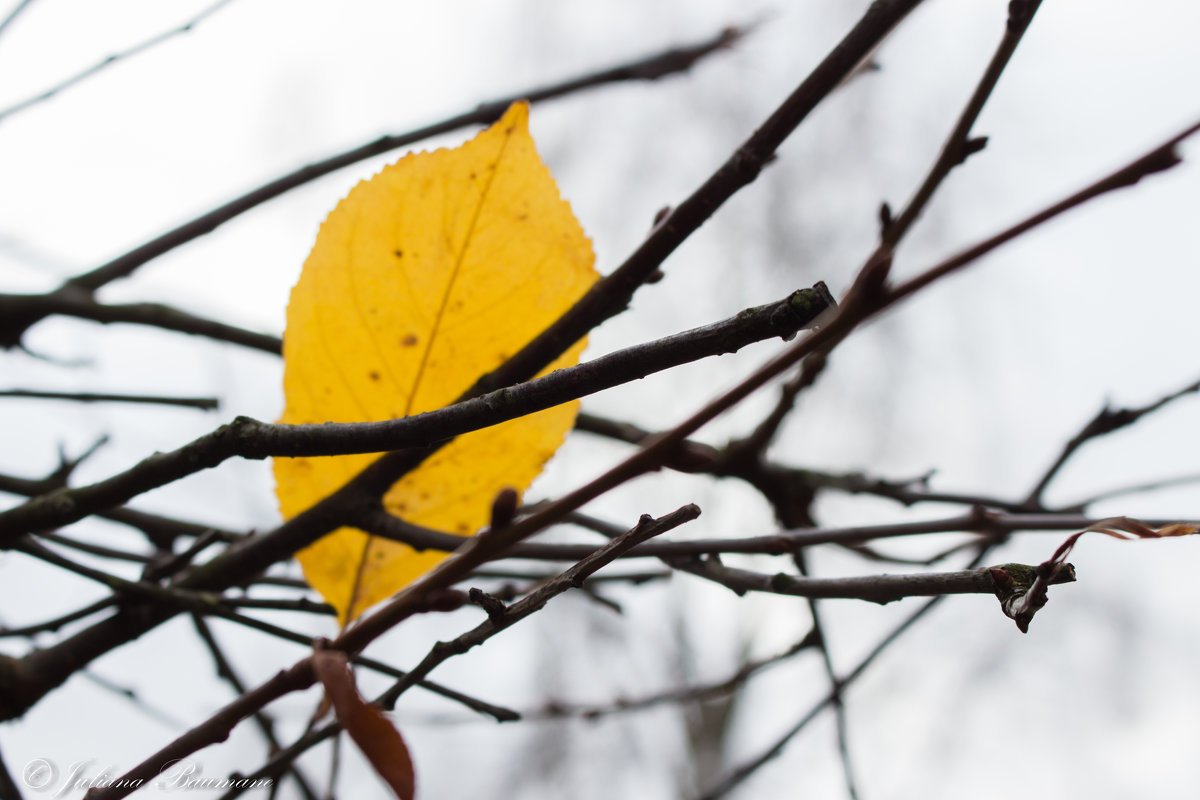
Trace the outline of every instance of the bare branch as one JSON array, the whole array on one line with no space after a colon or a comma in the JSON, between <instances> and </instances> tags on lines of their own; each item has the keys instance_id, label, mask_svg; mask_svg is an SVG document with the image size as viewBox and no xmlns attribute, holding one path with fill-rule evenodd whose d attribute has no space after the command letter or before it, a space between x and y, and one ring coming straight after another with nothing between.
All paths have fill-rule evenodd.
<instances>
[{"instance_id":1,"label":"bare branch","mask_svg":"<svg viewBox=\"0 0 1200 800\"><path fill-rule=\"evenodd\" d=\"M1041 508L1042 498L1047 487L1072 455L1087 441L1102 436L1133 424L1146 415L1154 412L1185 395L1200 392L1200 379L1179 390L1168 394L1145 406L1138 408L1113 409L1107 405L1068 442L1052 465L1048 468L1024 502L1025 506L1030 509Z\"/></svg>"},{"instance_id":2,"label":"bare branch","mask_svg":"<svg viewBox=\"0 0 1200 800\"><path fill-rule=\"evenodd\" d=\"M277 355L281 353L281 341L279 337L252 331L194 315L172 307L156 303L104 304L97 301L88 293L69 284L50 293L36 295L0 294L0 347L19 347L23 336L30 326L51 315L69 316L105 324L136 324L209 338L215 341L226 342Z\"/></svg>"},{"instance_id":3,"label":"bare branch","mask_svg":"<svg viewBox=\"0 0 1200 800\"><path fill-rule=\"evenodd\" d=\"M910 615L878 643L842 680L838 691L831 691L800 718L798 722L758 756L745 762L735 769L713 788L698 796L697 800L718 800L779 754L794 737L803 730L825 709L835 702L841 691L858 679L875 660L883 652L945 598L940 596L932 598Z\"/></svg>"},{"instance_id":4,"label":"bare branch","mask_svg":"<svg viewBox=\"0 0 1200 800\"><path fill-rule=\"evenodd\" d=\"M119 507L97 512L96 516L129 526L142 532L158 550L171 551L175 540L181 537L197 538L213 535L222 541L231 542L244 538L246 534L221 529L199 523L149 513L126 507ZM42 495L64 488L66 482L61 468L46 478L32 479L0 474L0 491L31 497Z\"/></svg>"},{"instance_id":5,"label":"bare branch","mask_svg":"<svg viewBox=\"0 0 1200 800\"><path fill-rule=\"evenodd\" d=\"M157 775L172 764L206 746L224 740L241 720L286 693L303 690L314 683L310 657L297 663L254 690L245 693L201 724L169 744L128 772L110 786L90 789L85 800L117 800L128 795L142 782ZM698 516L699 508L689 506L657 520L645 515L637 526L593 558L572 567L543 588L507 610L504 625L498 627L490 620L455 642L470 648L488 625L494 628L482 640L543 607L550 598L567 590L615 558L624 550ZM369 624L384 615L380 613L367 618L359 627L351 629L329 644L330 649L358 652L377 635L392 627ZM384 696L396 696L430 671L433 667L424 662ZM435 582L429 579L440 571L445 574L455 571L442 569L456 560L451 559L412 585L424 584L423 589ZM459 562L464 563L474 560L468 547L456 557ZM500 540L505 534L499 531L491 536ZM477 543L486 542L487 536L475 538ZM475 550L490 549L491 545L485 544ZM414 594L412 587L401 594Z\"/></svg>"},{"instance_id":6,"label":"bare branch","mask_svg":"<svg viewBox=\"0 0 1200 800\"><path fill-rule=\"evenodd\" d=\"M894 249L923 211L938 188L954 168L965 162L968 157L984 147L987 138L970 139L971 130L995 88L1001 75L1014 54L1018 45L1041 4L1041 0L1017 0L1009 4L1007 25L1000 43L937 158L922 183L901 213L894 220L888 219L885 223L880 247L889 251Z\"/></svg>"},{"instance_id":7,"label":"bare branch","mask_svg":"<svg viewBox=\"0 0 1200 800\"><path fill-rule=\"evenodd\" d=\"M964 267L1004 244L1064 213L1107 193L1135 185L1147 176L1168 170L1183 162L1176 150L1178 144L1200 131L1200 122L1190 126L1140 157L1089 185L1074 194L946 260L893 289L888 293L889 305L918 291L931 283Z\"/></svg>"},{"instance_id":8,"label":"bare branch","mask_svg":"<svg viewBox=\"0 0 1200 800\"><path fill-rule=\"evenodd\" d=\"M139 404L151 404L175 406L208 410L219 408L219 400L214 397L177 397L81 392L62 392L22 389L0 390L0 397L54 399L81 402L115 402Z\"/></svg>"},{"instance_id":9,"label":"bare branch","mask_svg":"<svg viewBox=\"0 0 1200 800\"><path fill-rule=\"evenodd\" d=\"M7 29L20 14L22 11L26 10L28 6L32 4L33 0L20 0L13 9L0 23L0 34L3 34Z\"/></svg>"},{"instance_id":10,"label":"bare branch","mask_svg":"<svg viewBox=\"0 0 1200 800\"><path fill-rule=\"evenodd\" d=\"M760 672L779 664L806 650L816 647L818 639L814 631L810 631L807 635L785 650L775 655L745 663L727 678L713 683L670 689L640 698L619 698L610 703L585 705L572 705L553 700L541 710L522 712L522 719L529 720L556 719L567 717L590 719L651 709L666 704L680 704L700 701L729 694L737 690Z\"/></svg>"},{"instance_id":11,"label":"bare branch","mask_svg":"<svg viewBox=\"0 0 1200 800\"><path fill-rule=\"evenodd\" d=\"M217 676L228 682L237 696L248 690L245 684L240 678L204 618L198 615L192 615L192 621L198 635L212 656ZM260 709L253 714L254 720L267 743L271 752L275 752L282 748L275 730L275 720L266 712ZM296 764L291 764L289 771L302 795L308 800L317 800L317 796Z\"/></svg>"},{"instance_id":12,"label":"bare branch","mask_svg":"<svg viewBox=\"0 0 1200 800\"><path fill-rule=\"evenodd\" d=\"M512 103L521 100L536 102L553 99L603 85L634 80L655 80L674 73L686 71L705 56L731 46L744 34L742 30L730 26L709 40L690 46L671 49L655 55L541 88L532 88L479 105L474 109L412 131L382 137L371 142L311 164L274 180L158 237L103 265L70 281L73 285L92 291L114 280L125 277L147 262L218 227L222 224L284 193L339 169L429 138L471 126L494 123Z\"/></svg>"},{"instance_id":13,"label":"bare branch","mask_svg":"<svg viewBox=\"0 0 1200 800\"><path fill-rule=\"evenodd\" d=\"M690 539L681 541L661 540L634 548L624 558L690 559L726 554L792 555L808 547L827 544L854 546L877 540L943 533L974 533L996 538L1015 532L1080 530L1103 520L1076 513L1045 512L1034 514L998 512L976 509L969 513L927 520L857 526L801 528L757 536L731 536L727 538ZM355 514L345 521L374 535L409 545L418 550L452 551L463 545L463 537L413 525L375 507ZM505 558L558 561L575 561L595 553L596 547L590 544L522 542L507 550ZM592 519L591 528L611 538L622 531L608 523ZM1144 520L1148 525L1162 527L1178 520ZM576 521L578 514L564 515L564 520Z\"/></svg>"},{"instance_id":14,"label":"bare branch","mask_svg":"<svg viewBox=\"0 0 1200 800\"><path fill-rule=\"evenodd\" d=\"M1055 509L1063 512L1082 513L1093 504L1118 497L1144 493L1182 486L1192 485L1200 483L1200 473L1193 473L1110 489L1092 495L1082 500L1060 508Z\"/></svg>"},{"instance_id":15,"label":"bare branch","mask_svg":"<svg viewBox=\"0 0 1200 800\"><path fill-rule=\"evenodd\" d=\"M830 694L833 698L837 746L843 770L844 779L850 800L858 800L859 795L849 747L848 724L841 682L833 662L829 640L817 599L809 596L807 603L811 618L816 641L830 686ZM793 560L802 577L810 578L805 551L799 551L793 555Z\"/></svg>"},{"instance_id":16,"label":"bare branch","mask_svg":"<svg viewBox=\"0 0 1200 800\"><path fill-rule=\"evenodd\" d=\"M812 289L798 291L781 301L748 309L727 320L616 352L571 368L434 411L390 421L370 423L332 423L298 426L265 424L244 417L174 451L151 456L129 470L90 486L61 490L0 513L0 542L25 530L38 530L63 525L125 502L139 494L216 465L230 457L303 456L372 452L422 446L550 407L704 357L733 352L750 343L773 337L789 337L803 327L812 324L826 307L827 290L820 284Z\"/></svg>"},{"instance_id":17,"label":"bare branch","mask_svg":"<svg viewBox=\"0 0 1200 800\"><path fill-rule=\"evenodd\" d=\"M117 601L116 596L103 599L77 610L40 623L33 624L19 628L9 628L5 626L0 626L0 637L7 638L27 638L40 633L55 632L70 623L90 616L113 606Z\"/></svg>"},{"instance_id":18,"label":"bare branch","mask_svg":"<svg viewBox=\"0 0 1200 800\"><path fill-rule=\"evenodd\" d=\"M432 681L422 680L417 685L428 691L460 704L469 709L499 722L509 722L521 718L516 711L489 703L462 693ZM312 636L292 631L237 612L226 602L211 609L210 617L219 617L248 628L262 632L279 639L307 647L311 646ZM351 657L354 664L397 680L405 678L407 673L380 661L361 655Z\"/></svg>"},{"instance_id":19,"label":"bare branch","mask_svg":"<svg viewBox=\"0 0 1200 800\"><path fill-rule=\"evenodd\" d=\"M708 179L655 226L650 235L620 267L600 281L563 316L507 363L501 377L495 374L477 384L476 391L484 391L529 378L602 322L625 309L634 293L649 280L671 254L736 192L753 182L765 164L775 157L776 150L812 112L922 0L875 0L855 26L798 87ZM500 377L505 379L503 384L494 383Z\"/></svg>"}]
</instances>

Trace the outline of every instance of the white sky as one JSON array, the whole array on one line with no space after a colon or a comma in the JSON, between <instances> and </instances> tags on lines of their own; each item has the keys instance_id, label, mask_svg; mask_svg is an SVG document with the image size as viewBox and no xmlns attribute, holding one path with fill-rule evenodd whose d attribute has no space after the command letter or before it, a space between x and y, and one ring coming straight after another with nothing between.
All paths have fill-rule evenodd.
<instances>
[{"instance_id":1,"label":"white sky","mask_svg":"<svg viewBox=\"0 0 1200 800\"><path fill-rule=\"evenodd\" d=\"M233 2L192 31L0 124L0 291L42 291L298 164L474 106L484 100L711 35L727 24L763 19L753 37L680 79L601 90L532 109L532 133L609 271L633 249L659 208L685 197L734 149L854 20L865 3L611 2ZM1200 170L1192 162L1093 204L933 289L844 345L776 451L788 463L910 477L937 467L936 488L1019 496L1104 400L1137 406L1197 379ZM1025 638L984 598L951 598L850 693L852 744L864 798L1008 796L1180 797L1198 782L1200 626L1195 614L1197 542L1129 544L1084 540L1074 555L1082 583L1057 590ZM929 0L878 54L885 68L840 90L783 149L781 159L666 263L667 280L640 293L632 311L593 336L592 354L718 319L823 278L840 294L871 245L880 199L898 209L932 158L999 37L1006 3ZM1046 2L978 127L990 146L950 178L895 266L908 275L1099 176L1198 118L1197 5L1178 0ZM172 449L240 413L272 420L282 407L276 359L170 334L53 319L27 337L36 352L90 363L78 370L0 352L0 387L219 395L219 413L0 400L0 471L34 478L105 433L113 440L77 472L80 482L109 476L157 449ZM796 601L733 599L686 583L667 592L622 595L628 616L617 621L576 600L437 673L440 680L516 707L534 704L541 676L522 654L613 644L588 667L557 674L555 688L569 700L642 693L673 680L659 653L668 622L640 606L673 598L705 610L703 678L730 672L739 628L755 627L759 655L783 647L804 623ZM105 289L102 300L165 302L246 327L279 333L287 295L322 218L355 182L398 154L339 172L271 203ZM198 12L205 2L38 0L0 38L0 109ZM0 733L5 760L16 773L33 757L127 766L176 733L80 678ZM1197 470L1200 401L1193 397L1110 439L1088 445L1053 488L1050 501ZM445 729L421 723L422 713L455 714L444 702L416 696L401 711L427 798L486 796L489 781L512 778L512 749L546 739L482 722ZM177 623L97 663L94 670L193 725L227 698L187 624ZM658 765L678 754L681 734L665 716L579 727L580 741L623 760L616 776L601 756L575 774L572 797L666 797L672 776ZM245 529L270 527L276 518L266 464L230 464L139 499L139 507ZM706 512L691 534L766 533L771 518L745 491L665 476L623 489L594 510L618 520L696 500ZM657 427L679 419L775 350L767 347L596 397L585 407ZM812 657L764 676L751 690L734 758L753 755L826 689ZM15 555L0 554L0 621L14 626L75 608L98 594ZM734 797L800 792L834 798L844 791L828 722L801 738ZM847 668L916 603L887 607L826 604L840 667ZM536 491L551 494L591 476L624 450L583 439L571 443ZM1198 518L1194 486L1108 503L1101 513ZM453 635L475 618L460 613L440 627L426 620L385 643L399 665L413 664L435 636ZM251 678L263 678L301 653L224 629ZM248 731L233 746L202 755L206 776L257 767L258 740ZM829 523L902 518L893 505L847 497L822 507ZM765 394L705 434L714 443L753 424L772 403ZM1040 561L1059 539L1033 534L997 559ZM816 566L830 574L872 568L834 553L817 553ZM302 726L312 698L289 698L278 715ZM124 530L95 526L95 537L133 546ZM347 768L349 783L371 797L377 785ZM929 541L892 550L937 549Z\"/></svg>"}]
</instances>

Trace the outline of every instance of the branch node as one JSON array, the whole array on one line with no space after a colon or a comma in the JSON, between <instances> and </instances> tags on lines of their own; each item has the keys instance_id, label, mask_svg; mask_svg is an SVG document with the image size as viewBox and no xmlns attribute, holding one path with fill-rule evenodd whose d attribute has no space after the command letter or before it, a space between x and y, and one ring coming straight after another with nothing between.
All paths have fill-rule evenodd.
<instances>
[{"instance_id":1,"label":"branch node","mask_svg":"<svg viewBox=\"0 0 1200 800\"><path fill-rule=\"evenodd\" d=\"M880 238L885 240L889 230L894 222L893 210L887 201L882 201L878 210L878 218L880 226Z\"/></svg>"},{"instance_id":2,"label":"branch node","mask_svg":"<svg viewBox=\"0 0 1200 800\"><path fill-rule=\"evenodd\" d=\"M504 627L508 608L504 602L492 595L477 588L472 587L468 592L469 600L483 609L492 623L497 627Z\"/></svg>"},{"instance_id":3,"label":"branch node","mask_svg":"<svg viewBox=\"0 0 1200 800\"><path fill-rule=\"evenodd\" d=\"M957 165L960 165L973 155L985 149L989 141L987 136L967 138L962 144L958 156Z\"/></svg>"},{"instance_id":4,"label":"branch node","mask_svg":"<svg viewBox=\"0 0 1200 800\"><path fill-rule=\"evenodd\" d=\"M987 569L993 582L994 591L1006 616L1012 618L1021 632L1026 633L1033 617L1048 601L1047 587L1051 584L1074 582L1076 578L1074 567L1068 563L1053 564L1048 562L1037 567L1016 563L1004 564Z\"/></svg>"},{"instance_id":5,"label":"branch node","mask_svg":"<svg viewBox=\"0 0 1200 800\"><path fill-rule=\"evenodd\" d=\"M511 487L505 487L497 493L492 505L489 532L496 532L510 526L519 506L520 498L516 490Z\"/></svg>"}]
</instances>

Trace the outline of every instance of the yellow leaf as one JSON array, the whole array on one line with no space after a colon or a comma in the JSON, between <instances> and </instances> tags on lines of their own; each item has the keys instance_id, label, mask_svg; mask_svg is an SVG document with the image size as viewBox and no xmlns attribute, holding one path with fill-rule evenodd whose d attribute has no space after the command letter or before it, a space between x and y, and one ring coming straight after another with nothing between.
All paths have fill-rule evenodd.
<instances>
[{"instance_id":1,"label":"yellow leaf","mask_svg":"<svg viewBox=\"0 0 1200 800\"><path fill-rule=\"evenodd\" d=\"M433 410L452 402L480 376L501 364L569 308L595 281L591 245L538 155L527 129L528 105L518 102L496 124L459 148L409 155L354 188L324 222L289 302L284 347L285 423L377 421ZM573 426L577 402L459 437L391 488L383 498L388 511L418 525L462 535L471 535L487 523L491 501L502 487L527 488ZM298 554L309 583L337 608L344 624L424 573L444 557L342 527ZM281 512L289 519L333 492L379 456L367 454L329 458L275 459L274 469ZM576 363L585 343L580 341L546 371Z\"/></svg>"}]
</instances>

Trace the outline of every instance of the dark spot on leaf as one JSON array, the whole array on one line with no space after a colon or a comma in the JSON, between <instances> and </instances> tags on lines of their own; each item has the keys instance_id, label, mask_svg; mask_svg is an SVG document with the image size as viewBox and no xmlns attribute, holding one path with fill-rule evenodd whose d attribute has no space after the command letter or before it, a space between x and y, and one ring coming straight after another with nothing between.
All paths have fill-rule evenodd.
<instances>
[{"instance_id":1,"label":"dark spot on leaf","mask_svg":"<svg viewBox=\"0 0 1200 800\"><path fill-rule=\"evenodd\" d=\"M368 374L369 379L372 381L378 381L382 378L379 372L375 370L371 370Z\"/></svg>"},{"instance_id":2,"label":"dark spot on leaf","mask_svg":"<svg viewBox=\"0 0 1200 800\"><path fill-rule=\"evenodd\" d=\"M394 255L398 258L402 258L403 256L403 252L401 249L398 249L394 250Z\"/></svg>"},{"instance_id":3,"label":"dark spot on leaf","mask_svg":"<svg viewBox=\"0 0 1200 800\"><path fill-rule=\"evenodd\" d=\"M409 333L405 337L401 339L401 345L407 347L415 346L418 342L418 338L415 334Z\"/></svg>"},{"instance_id":4,"label":"dark spot on leaf","mask_svg":"<svg viewBox=\"0 0 1200 800\"><path fill-rule=\"evenodd\" d=\"M395 510L401 512L407 511L408 507L406 503L400 502L395 505Z\"/></svg>"},{"instance_id":5,"label":"dark spot on leaf","mask_svg":"<svg viewBox=\"0 0 1200 800\"><path fill-rule=\"evenodd\" d=\"M470 180L474 180L478 177L477 176L476 172L472 171L469 176Z\"/></svg>"},{"instance_id":6,"label":"dark spot on leaf","mask_svg":"<svg viewBox=\"0 0 1200 800\"><path fill-rule=\"evenodd\" d=\"M460 522L456 524L455 528L458 533L465 535L470 532L470 526L463 522Z\"/></svg>"},{"instance_id":7,"label":"dark spot on leaf","mask_svg":"<svg viewBox=\"0 0 1200 800\"><path fill-rule=\"evenodd\" d=\"M517 215L517 220L522 221L523 221L527 220L529 215L526 213L522 213Z\"/></svg>"}]
</instances>

